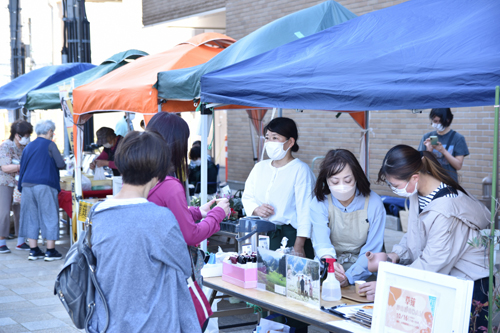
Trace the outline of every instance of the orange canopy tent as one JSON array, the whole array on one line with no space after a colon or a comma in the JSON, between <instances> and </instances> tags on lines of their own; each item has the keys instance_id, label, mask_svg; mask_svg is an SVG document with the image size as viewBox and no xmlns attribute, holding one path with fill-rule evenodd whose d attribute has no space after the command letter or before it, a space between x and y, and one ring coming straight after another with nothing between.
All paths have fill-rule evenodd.
<instances>
[{"instance_id":1,"label":"orange canopy tent","mask_svg":"<svg viewBox=\"0 0 500 333\"><path fill-rule=\"evenodd\" d=\"M157 54L143 57L88 84L76 88L73 92L74 121L78 124L83 123L90 118L92 113L99 112L115 111L143 113L146 124L158 110L158 92L153 86L157 79L157 72L190 67L205 63L234 42L234 39L219 33L203 33L175 46L171 49ZM162 105L161 111L177 112L182 111L196 111L192 101L170 101Z\"/></svg>"}]
</instances>

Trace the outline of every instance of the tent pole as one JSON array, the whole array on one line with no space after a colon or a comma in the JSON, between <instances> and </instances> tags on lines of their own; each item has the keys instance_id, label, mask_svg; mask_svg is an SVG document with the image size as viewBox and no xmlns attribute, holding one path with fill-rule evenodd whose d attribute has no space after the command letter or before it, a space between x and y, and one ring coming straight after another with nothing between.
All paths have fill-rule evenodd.
<instances>
[{"instance_id":1,"label":"tent pole","mask_svg":"<svg viewBox=\"0 0 500 333\"><path fill-rule=\"evenodd\" d=\"M212 113L212 109L206 108L205 104L201 104L201 159L201 181L200 206L205 204L207 201L207 179L208 181L207 172L207 166L208 162L207 155L207 149L208 127L208 118ZM203 251L207 251L207 239L201 242L201 247Z\"/></svg>"},{"instance_id":2,"label":"tent pole","mask_svg":"<svg viewBox=\"0 0 500 333\"><path fill-rule=\"evenodd\" d=\"M500 86L496 86L495 97L495 112L494 135L493 161L492 176L492 185L491 208L491 226L490 231L489 254L489 289L488 296L489 300L488 315L488 332L492 332L492 319L494 315L494 296L493 283L494 269L495 225L495 221L497 202L496 203L497 189L498 163L499 118L500 98L499 99L500 92Z\"/></svg>"},{"instance_id":3,"label":"tent pole","mask_svg":"<svg viewBox=\"0 0 500 333\"><path fill-rule=\"evenodd\" d=\"M368 130L370 125L369 122L369 111L365 111L365 130L366 128L365 135L365 153L364 151L365 157L365 173L368 179L369 179L369 132Z\"/></svg>"},{"instance_id":4,"label":"tent pole","mask_svg":"<svg viewBox=\"0 0 500 333\"><path fill-rule=\"evenodd\" d=\"M253 160L254 164L256 164L258 159L256 150L256 146L254 140L254 135L252 125L252 120L249 116L250 132L250 134L252 146L253 154ZM259 139L260 141L260 138Z\"/></svg>"},{"instance_id":5,"label":"tent pole","mask_svg":"<svg viewBox=\"0 0 500 333\"><path fill-rule=\"evenodd\" d=\"M282 116L283 112L283 109L282 108L278 108L278 117L282 117L283 115Z\"/></svg>"}]
</instances>

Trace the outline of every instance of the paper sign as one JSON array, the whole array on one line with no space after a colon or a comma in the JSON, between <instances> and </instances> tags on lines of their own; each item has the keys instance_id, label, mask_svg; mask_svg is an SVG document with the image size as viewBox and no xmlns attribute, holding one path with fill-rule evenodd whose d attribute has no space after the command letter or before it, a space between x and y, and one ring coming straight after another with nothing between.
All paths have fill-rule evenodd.
<instances>
[{"instance_id":1,"label":"paper sign","mask_svg":"<svg viewBox=\"0 0 500 333\"><path fill-rule=\"evenodd\" d=\"M409 332L432 333L435 315L437 297L390 286L389 291L389 295L385 320L385 332L400 332L405 333Z\"/></svg>"},{"instance_id":2,"label":"paper sign","mask_svg":"<svg viewBox=\"0 0 500 333\"><path fill-rule=\"evenodd\" d=\"M88 216L93 205L93 203L86 202L82 200L81 200L79 204L79 208L78 221L83 222L85 222Z\"/></svg>"}]
</instances>

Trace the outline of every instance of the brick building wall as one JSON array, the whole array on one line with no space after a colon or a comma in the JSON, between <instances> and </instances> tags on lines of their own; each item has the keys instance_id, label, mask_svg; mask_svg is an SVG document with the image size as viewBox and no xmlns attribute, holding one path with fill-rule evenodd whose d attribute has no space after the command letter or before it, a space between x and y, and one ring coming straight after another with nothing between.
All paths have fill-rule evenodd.
<instances>
[{"instance_id":1,"label":"brick building wall","mask_svg":"<svg viewBox=\"0 0 500 333\"><path fill-rule=\"evenodd\" d=\"M143 14L143 25L150 25L171 20L193 15L200 13L222 8L225 6L226 0L187 1L178 0L142 0Z\"/></svg>"},{"instance_id":2,"label":"brick building wall","mask_svg":"<svg viewBox=\"0 0 500 333\"><path fill-rule=\"evenodd\" d=\"M290 117L298 123L300 151L294 155L310 165L315 156L324 156L329 149L336 148L349 149L359 157L361 128L346 114L342 114L338 119L335 112L304 110L303 114L292 110L283 110L283 116ZM455 117L451 128L465 136L471 154L464 161L463 167L459 174L462 185L475 196L480 196L482 192L481 182L484 177L491 175L493 147L493 107L451 109ZM394 195L385 185L375 184L379 168L386 153L392 146L402 143L417 147L423 135L432 130L428 116L430 110L426 110L421 114L413 114L408 110L397 110L393 111L375 111L370 113L370 123L374 133L370 137L370 180L374 190L383 195ZM317 4L322 1L292 0L261 1L238 0L228 0L226 4L226 16L227 20L226 31L229 36L237 39L280 17ZM228 111L228 179L244 182L253 166L252 146L249 140L250 134L248 115L242 111ZM405 1L363 0L339 0L338 2L359 16L375 10L398 4ZM269 121L271 112L267 113L265 122Z\"/></svg>"}]
</instances>

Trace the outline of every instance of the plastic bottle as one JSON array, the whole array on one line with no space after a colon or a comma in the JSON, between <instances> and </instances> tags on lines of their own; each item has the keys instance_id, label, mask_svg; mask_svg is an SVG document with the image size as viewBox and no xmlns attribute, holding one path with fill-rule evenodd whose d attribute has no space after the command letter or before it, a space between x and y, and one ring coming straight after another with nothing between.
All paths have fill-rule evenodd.
<instances>
[{"instance_id":1,"label":"plastic bottle","mask_svg":"<svg viewBox=\"0 0 500 333\"><path fill-rule=\"evenodd\" d=\"M321 296L322 300L329 301L339 301L341 298L341 289L339 281L335 278L334 264L336 260L332 258L326 258L326 262L328 266L328 274L327 278L323 281L322 290Z\"/></svg>"}]
</instances>

